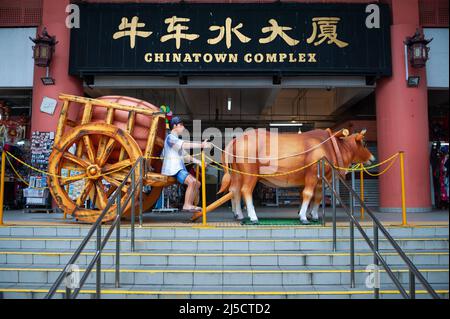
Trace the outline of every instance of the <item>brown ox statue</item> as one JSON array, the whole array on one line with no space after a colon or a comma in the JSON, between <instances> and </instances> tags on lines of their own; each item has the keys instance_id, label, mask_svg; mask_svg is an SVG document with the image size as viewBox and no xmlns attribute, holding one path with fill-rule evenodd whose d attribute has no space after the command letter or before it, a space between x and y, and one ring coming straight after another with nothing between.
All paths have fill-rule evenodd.
<instances>
[{"instance_id":1,"label":"brown ox statue","mask_svg":"<svg viewBox=\"0 0 450 319\"><path fill-rule=\"evenodd\" d=\"M318 221L318 211L322 197L321 181L317 175L317 164L312 165L302 170L283 175L282 174L316 161L324 157L328 158L335 166L348 167L353 163L364 163L369 164L376 159L365 146L363 139L366 130L347 136L349 131L343 130L333 134L330 130L323 130L317 129L300 134L294 133L274 133L263 129L249 130L233 140L226 146L225 151L222 155L222 161L225 168L219 193L229 190L232 194L232 209L236 219L242 220L243 216L241 208L241 196L243 196L246 204L248 215L252 223L259 223L253 204L252 193L258 181L272 187L304 187L302 194L303 198L302 205L299 213L300 221L304 224L309 224L307 217L307 210L312 199L313 201L311 212L312 220ZM325 175L329 181L331 178L331 168L327 165ZM251 174L275 174L275 176L256 176ZM234 172L233 169L244 173ZM230 164L232 169L228 169Z\"/></svg>"}]
</instances>

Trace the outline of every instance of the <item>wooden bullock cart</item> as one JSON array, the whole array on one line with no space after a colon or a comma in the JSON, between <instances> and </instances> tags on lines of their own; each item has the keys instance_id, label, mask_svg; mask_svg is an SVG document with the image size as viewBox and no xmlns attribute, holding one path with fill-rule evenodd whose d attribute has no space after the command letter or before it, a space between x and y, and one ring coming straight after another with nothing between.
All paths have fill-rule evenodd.
<instances>
[{"instance_id":1,"label":"wooden bullock cart","mask_svg":"<svg viewBox=\"0 0 450 319\"><path fill-rule=\"evenodd\" d=\"M63 102L56 133L54 147L49 159L48 178L50 191L55 201L65 214L73 215L77 220L90 223L94 222L105 207L109 197L120 184L140 156L145 156L147 169L144 181L144 186L150 186L151 190L143 193L144 211L152 208L158 199L163 188L176 182L174 178L165 176L160 174L162 162L157 157L162 151L166 130L165 115L155 106L147 102L128 97L108 96L93 99L62 94L59 97ZM116 205L113 205L105 216L104 221L112 220L116 213ZM129 203L124 215L129 218L131 208ZM127 192L129 188L123 187L123 193Z\"/></svg>"}]
</instances>

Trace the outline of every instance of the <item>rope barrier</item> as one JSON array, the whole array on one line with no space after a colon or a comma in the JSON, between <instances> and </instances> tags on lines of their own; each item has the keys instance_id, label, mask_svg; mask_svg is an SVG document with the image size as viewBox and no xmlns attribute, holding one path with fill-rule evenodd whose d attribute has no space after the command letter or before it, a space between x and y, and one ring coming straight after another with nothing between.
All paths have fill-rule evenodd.
<instances>
[{"instance_id":1,"label":"rope barrier","mask_svg":"<svg viewBox=\"0 0 450 319\"><path fill-rule=\"evenodd\" d=\"M90 178L86 176L84 177L80 177L79 175L70 177L58 175L56 174L51 174L47 172L34 167L19 159L7 151L6 152L6 157L8 161L15 172L15 169L11 162L9 161L8 157L10 156L18 162L33 170L45 175L59 178L63 178L65 181L69 181L74 180L76 181L84 179L88 179ZM124 165L112 171L102 174L96 175L99 177L107 176L113 174L122 170L128 166L130 165Z\"/></svg>"},{"instance_id":2,"label":"rope barrier","mask_svg":"<svg viewBox=\"0 0 450 319\"><path fill-rule=\"evenodd\" d=\"M381 162L367 167L360 163L348 168L333 166L335 169L349 171L362 171L368 174L368 175L376 177L384 174L391 169L400 153L398 152L387 159ZM319 162L319 160L314 161L306 165L286 172L269 174L262 174L250 173L227 167L210 157L205 155L208 160L215 165L213 168L224 171L225 169L239 174L258 177L275 177L287 175L301 171ZM8 157L11 157L18 162L33 170L45 175L64 179L66 181L77 181L90 178L86 176L82 177L78 175L70 177L62 176L56 174L52 174L34 167L23 161L7 151L6 152L6 158L17 177L28 186L29 185L16 169ZM368 170L378 167L387 163L390 162L388 166L381 172L377 173L370 173ZM100 174L99 177L110 175L122 170L129 165L125 165L115 170L104 174ZM161 156L146 156L147 159L165 159ZM201 153L193 154L192 157L201 155ZM35 189L45 189L49 187L37 188ZM289 157L294 156L298 156L298 154L294 155L290 155ZM252 159L249 156L248 159Z\"/></svg>"},{"instance_id":3,"label":"rope barrier","mask_svg":"<svg viewBox=\"0 0 450 319\"><path fill-rule=\"evenodd\" d=\"M370 176L376 177L380 176L384 174L392 168L394 163L395 163L398 157L396 156L382 172L376 173L370 173L363 165L362 167L364 172L368 174Z\"/></svg>"},{"instance_id":4,"label":"rope barrier","mask_svg":"<svg viewBox=\"0 0 450 319\"><path fill-rule=\"evenodd\" d=\"M233 172L235 172L244 175L260 177L271 177L282 176L294 173L305 169L317 163L319 160L313 162L301 167L287 172L270 174L258 174L245 172L237 170L227 167L224 165L215 161L211 158L207 156L206 157L206 158L216 165L220 166L223 170L227 169Z\"/></svg>"},{"instance_id":5,"label":"rope barrier","mask_svg":"<svg viewBox=\"0 0 450 319\"><path fill-rule=\"evenodd\" d=\"M6 159L10 165L13 171L20 181L22 182L29 187L30 185L18 172L13 165L10 160L8 156L6 156ZM39 188L35 187L33 188L39 190L44 190L48 188L48 187Z\"/></svg>"},{"instance_id":6,"label":"rope barrier","mask_svg":"<svg viewBox=\"0 0 450 319\"><path fill-rule=\"evenodd\" d=\"M319 147L330 140L337 135L341 131L338 131L320 143L306 150L299 153L287 155L285 156L275 158L267 157L257 157L243 156L235 155L226 151L213 143L211 143L212 146L222 152L229 156L236 158L240 158L258 160L260 159L265 160L279 160L298 156L303 155Z\"/></svg>"},{"instance_id":7,"label":"rope barrier","mask_svg":"<svg viewBox=\"0 0 450 319\"><path fill-rule=\"evenodd\" d=\"M365 167L362 163L358 164L353 168L344 168L336 166L334 166L335 169L353 171L358 171L372 169L380 166L383 165L399 156L400 153L398 152L392 155L392 156L381 162L370 166ZM360 165L363 168L359 168Z\"/></svg>"},{"instance_id":8,"label":"rope barrier","mask_svg":"<svg viewBox=\"0 0 450 319\"><path fill-rule=\"evenodd\" d=\"M387 172L393 165L399 154L397 153L382 162L373 165L368 167L366 167L361 163L355 165L355 166L348 168L344 168L333 166L334 168L339 170L354 171L363 171L367 173L372 176L379 176ZM321 160L315 161L304 166L291 170L287 172L270 174L262 174L250 173L237 170L226 166L216 161L207 155L206 157L209 161L220 167L220 170L224 171L225 168L233 172L244 175L259 177L273 177L282 176L298 172L307 168L315 164ZM391 161L388 167L379 173L370 173L368 170L385 164L390 161ZM217 169L219 167L211 166Z\"/></svg>"},{"instance_id":9,"label":"rope barrier","mask_svg":"<svg viewBox=\"0 0 450 319\"><path fill-rule=\"evenodd\" d=\"M170 157L156 156L144 156L145 159L155 159L162 160L166 158L169 159L181 159L179 158L183 159L185 156ZM202 154L200 153L195 153L197 154L190 155L188 156L194 157L199 156Z\"/></svg>"}]
</instances>

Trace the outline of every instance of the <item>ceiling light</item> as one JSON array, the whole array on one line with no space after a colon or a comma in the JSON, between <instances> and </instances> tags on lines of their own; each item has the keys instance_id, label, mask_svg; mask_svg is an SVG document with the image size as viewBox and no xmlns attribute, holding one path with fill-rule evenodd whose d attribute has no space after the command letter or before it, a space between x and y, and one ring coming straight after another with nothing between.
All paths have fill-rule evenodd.
<instances>
[{"instance_id":1,"label":"ceiling light","mask_svg":"<svg viewBox=\"0 0 450 319\"><path fill-rule=\"evenodd\" d=\"M270 123L269 125L272 127L298 127L303 126L303 123L295 123L289 122L291 123Z\"/></svg>"}]
</instances>

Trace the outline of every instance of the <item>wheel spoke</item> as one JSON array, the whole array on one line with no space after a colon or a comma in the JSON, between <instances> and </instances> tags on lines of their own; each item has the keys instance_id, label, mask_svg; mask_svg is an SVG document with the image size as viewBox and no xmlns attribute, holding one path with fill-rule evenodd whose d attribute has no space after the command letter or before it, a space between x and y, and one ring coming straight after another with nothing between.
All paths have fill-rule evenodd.
<instances>
[{"instance_id":1,"label":"wheel spoke","mask_svg":"<svg viewBox=\"0 0 450 319\"><path fill-rule=\"evenodd\" d=\"M110 195L111 197L112 195L117 188L116 186L112 185L111 185L106 194L109 199Z\"/></svg>"},{"instance_id":2,"label":"wheel spoke","mask_svg":"<svg viewBox=\"0 0 450 319\"><path fill-rule=\"evenodd\" d=\"M86 148L86 152L88 156L89 160L91 163L95 163L95 158L93 146L92 142L87 134L83 138L84 144Z\"/></svg>"},{"instance_id":3,"label":"wheel spoke","mask_svg":"<svg viewBox=\"0 0 450 319\"><path fill-rule=\"evenodd\" d=\"M121 182L121 181L115 179L109 176L106 176L106 175L102 177L109 183L115 186L116 188L120 186ZM128 187L125 183L122 188L122 192L128 192Z\"/></svg>"},{"instance_id":4,"label":"wheel spoke","mask_svg":"<svg viewBox=\"0 0 450 319\"><path fill-rule=\"evenodd\" d=\"M84 172L83 174L77 175L71 177L65 178L60 180L60 185L63 186L67 185L80 180L86 178L86 174Z\"/></svg>"},{"instance_id":5,"label":"wheel spoke","mask_svg":"<svg viewBox=\"0 0 450 319\"><path fill-rule=\"evenodd\" d=\"M90 205L97 205L97 192L95 187L94 186L91 190L90 194L89 194L91 201L92 204Z\"/></svg>"},{"instance_id":6,"label":"wheel spoke","mask_svg":"<svg viewBox=\"0 0 450 319\"><path fill-rule=\"evenodd\" d=\"M95 184L97 198L96 202L96 206L98 202L98 208L99 208L103 210L106 207L108 199L105 193L103 183L102 185L101 180L97 180Z\"/></svg>"},{"instance_id":7,"label":"wheel spoke","mask_svg":"<svg viewBox=\"0 0 450 319\"><path fill-rule=\"evenodd\" d=\"M104 136L101 136L99 140L98 148L97 149L97 155L96 153L97 159L97 164L98 162L98 161L103 152L104 152L107 140L108 139Z\"/></svg>"},{"instance_id":8,"label":"wheel spoke","mask_svg":"<svg viewBox=\"0 0 450 319\"><path fill-rule=\"evenodd\" d=\"M114 148L116 142L114 138L110 138L104 149L97 159L97 162L99 166L103 166L106 162L111 154Z\"/></svg>"},{"instance_id":9,"label":"wheel spoke","mask_svg":"<svg viewBox=\"0 0 450 319\"><path fill-rule=\"evenodd\" d=\"M120 161L113 164L105 165L103 170L102 171L103 174L108 175L113 172L117 170L121 170L126 168L132 165L131 160L129 159L125 159L127 160Z\"/></svg>"},{"instance_id":10,"label":"wheel spoke","mask_svg":"<svg viewBox=\"0 0 450 319\"><path fill-rule=\"evenodd\" d=\"M63 158L72 162L84 168L87 168L89 165L89 163L88 163L83 159L68 152L66 152L63 154Z\"/></svg>"},{"instance_id":11,"label":"wheel spoke","mask_svg":"<svg viewBox=\"0 0 450 319\"><path fill-rule=\"evenodd\" d=\"M82 206L90 192L94 184L92 181L93 180L88 180L86 183L82 192L76 201L76 205L78 206Z\"/></svg>"},{"instance_id":12,"label":"wheel spoke","mask_svg":"<svg viewBox=\"0 0 450 319\"><path fill-rule=\"evenodd\" d=\"M121 148L119 156L119 161L122 161L125 157L125 149L123 148Z\"/></svg>"},{"instance_id":13,"label":"wheel spoke","mask_svg":"<svg viewBox=\"0 0 450 319\"><path fill-rule=\"evenodd\" d=\"M128 173L129 172L123 172L119 171L117 172L113 172L115 173L108 174L108 176L113 178L121 182L125 179ZM131 182L131 178L128 178L128 179L127 183Z\"/></svg>"},{"instance_id":14,"label":"wheel spoke","mask_svg":"<svg viewBox=\"0 0 450 319\"><path fill-rule=\"evenodd\" d=\"M81 158L83 151L83 143L82 141L78 141L77 143L76 152L76 156Z\"/></svg>"}]
</instances>

